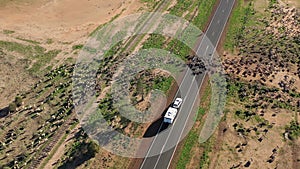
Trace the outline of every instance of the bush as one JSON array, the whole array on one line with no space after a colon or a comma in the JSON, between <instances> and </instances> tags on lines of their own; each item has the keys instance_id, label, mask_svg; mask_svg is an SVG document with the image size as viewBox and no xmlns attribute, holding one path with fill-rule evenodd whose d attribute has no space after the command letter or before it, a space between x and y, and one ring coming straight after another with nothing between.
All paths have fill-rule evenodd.
<instances>
[{"instance_id":1,"label":"bush","mask_svg":"<svg viewBox=\"0 0 300 169\"><path fill-rule=\"evenodd\" d=\"M95 157L96 153L100 152L99 151L99 146L95 141L91 141L88 145L88 154L89 154L93 157Z\"/></svg>"},{"instance_id":2,"label":"bush","mask_svg":"<svg viewBox=\"0 0 300 169\"><path fill-rule=\"evenodd\" d=\"M77 45L72 46L73 51L74 50L81 49L85 46L81 44L79 44Z\"/></svg>"},{"instance_id":3,"label":"bush","mask_svg":"<svg viewBox=\"0 0 300 169\"><path fill-rule=\"evenodd\" d=\"M8 107L10 113L11 112L15 112L17 107L17 105L13 102L14 103L10 103Z\"/></svg>"},{"instance_id":4,"label":"bush","mask_svg":"<svg viewBox=\"0 0 300 169\"><path fill-rule=\"evenodd\" d=\"M285 128L286 130L289 134L292 140L297 139L300 135L300 126L298 122L294 120L292 121L291 121L289 126L285 126L287 127Z\"/></svg>"},{"instance_id":5,"label":"bush","mask_svg":"<svg viewBox=\"0 0 300 169\"><path fill-rule=\"evenodd\" d=\"M20 96L16 96L18 97L15 97L15 101L14 101L17 107L21 106L22 104L22 98Z\"/></svg>"}]
</instances>

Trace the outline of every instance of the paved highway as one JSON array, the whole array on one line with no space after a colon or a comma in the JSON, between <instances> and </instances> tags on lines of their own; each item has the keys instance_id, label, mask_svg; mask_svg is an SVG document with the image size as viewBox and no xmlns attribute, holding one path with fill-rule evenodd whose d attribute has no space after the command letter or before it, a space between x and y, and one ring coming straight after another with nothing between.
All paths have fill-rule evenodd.
<instances>
[{"instance_id":1,"label":"paved highway","mask_svg":"<svg viewBox=\"0 0 300 169\"><path fill-rule=\"evenodd\" d=\"M170 165L177 146L180 141L187 133L192 126L189 125L195 116L196 115L191 112L195 112L198 106L197 105L199 101L198 98L199 91L195 91L195 89L199 90L205 76L205 73L195 76L193 76L191 71L187 70L179 87L179 89L175 97L183 97L183 102L176 119L172 125L166 130L161 133L156 135L153 140L152 144L151 144L147 153L147 156L144 160L140 168L143 169L167 169ZM209 59L213 55L219 42L219 41L234 5L234 0L221 0L208 28L205 34L206 36L201 40L200 44L197 48L197 56L203 56ZM160 152L159 155L154 155L158 152ZM161 128L162 126L165 124L161 124Z\"/></svg>"}]
</instances>

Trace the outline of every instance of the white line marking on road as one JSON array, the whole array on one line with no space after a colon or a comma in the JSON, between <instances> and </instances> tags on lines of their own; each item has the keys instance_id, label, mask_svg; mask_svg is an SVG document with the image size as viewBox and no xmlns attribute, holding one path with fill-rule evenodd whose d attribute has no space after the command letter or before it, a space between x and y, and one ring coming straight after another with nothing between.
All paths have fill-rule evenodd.
<instances>
[{"instance_id":1,"label":"white line marking on road","mask_svg":"<svg viewBox=\"0 0 300 169\"><path fill-rule=\"evenodd\" d=\"M146 158L145 158L141 167L141 169L150 151L152 146L155 141L155 140L158 135L156 135L148 151ZM177 143L173 152L167 168L169 168L171 162L173 158L175 152L178 145ZM223 27L221 34L221 36L224 30L225 25L226 25L229 18L228 16L226 20L225 24L226 23ZM198 54L198 52L200 48L200 47L204 41L203 39L200 44L198 50L197 48L196 54ZM213 22L210 22L210 23L207 30L209 30ZM213 21L217 13L218 12L215 12L213 17L212 20ZM214 47L214 49L212 53L212 57L216 49L216 47ZM221 5L219 3L217 10L215 11L218 11ZM221 37L220 35L216 44L218 44L219 41ZM203 78L201 82L201 86L200 84L201 87L204 79L204 78ZM183 80L183 82L186 76L187 73L187 71ZM223 14L225 11L226 10L222 10ZM231 12L233 7L233 5L231 8ZM177 95L179 91L177 91L176 95ZM194 99L193 106L195 101ZM227 4L229 1L227 0ZM190 116L190 115L191 114L187 115ZM176 123L176 122L177 121L173 122ZM206 71L205 74L206 76ZM182 85L181 83L180 86ZM158 159L157 162L159 159L158 157ZM184 127L185 129L185 126Z\"/></svg>"},{"instance_id":2,"label":"white line marking on road","mask_svg":"<svg viewBox=\"0 0 300 169\"><path fill-rule=\"evenodd\" d=\"M152 143L149 148L145 158L147 158L149 154L151 149L153 146L153 144L155 141L161 128L163 123L162 122L157 133L156 134L155 138L153 139ZM146 160L144 159L142 164L140 168L142 168Z\"/></svg>"},{"instance_id":3,"label":"white line marking on road","mask_svg":"<svg viewBox=\"0 0 300 169\"><path fill-rule=\"evenodd\" d=\"M209 47L209 45L207 45L206 49L203 56L205 57Z\"/></svg>"},{"instance_id":4,"label":"white line marking on road","mask_svg":"<svg viewBox=\"0 0 300 169\"><path fill-rule=\"evenodd\" d=\"M142 168L146 160L147 159L151 149L152 148L155 141L161 128L163 124L163 122L162 122L158 131L156 134L156 135L151 144L146 155L140 168ZM183 83L182 83L181 83L175 95L176 97L177 95L180 90L179 90ZM185 74L183 80L182 78L182 82L183 82L186 77L187 73L188 75L188 70L190 69L188 69ZM176 119L175 122L173 123L176 123Z\"/></svg>"},{"instance_id":5,"label":"white line marking on road","mask_svg":"<svg viewBox=\"0 0 300 169\"><path fill-rule=\"evenodd\" d=\"M189 114L186 121L185 122L185 123L181 132L179 138L177 142L174 150L168 164L167 169L168 169L172 160L176 150L179 143L179 141L181 137L186 126L186 124L188 120L191 113L189 113ZM207 73L205 71L205 73L201 82L200 86L202 86L204 80L204 76L205 77ZM195 99L191 107L192 109L194 105L196 100L198 99L196 99ZM200 91L197 91L198 95L197 93L196 98L197 98L199 93L198 92ZM198 88L199 90L202 88Z\"/></svg>"},{"instance_id":6,"label":"white line marking on road","mask_svg":"<svg viewBox=\"0 0 300 169\"><path fill-rule=\"evenodd\" d=\"M172 127L169 133L168 132L168 137L166 139L165 144L164 144L157 160L153 169L155 169L158 163L163 151L166 144L167 143L171 133L172 133L172 132L177 121L176 119L175 121L172 125ZM192 87L192 82L191 85L188 90L187 93L190 93L190 91ZM182 104L183 104L186 98L187 97L183 98L183 100ZM192 81L193 82L195 78L195 77L194 75ZM180 137L179 138L180 140Z\"/></svg>"},{"instance_id":7,"label":"white line marking on road","mask_svg":"<svg viewBox=\"0 0 300 169\"><path fill-rule=\"evenodd\" d=\"M213 17L211 21L213 21L215 17L217 12L219 9L221 5L219 4L216 10L216 12L215 12ZM197 55L199 48L200 50L200 47L204 40L202 40L199 45L199 47L196 52ZM207 30L209 30L212 24L212 22L210 22L208 27ZM203 36L204 38L207 36Z\"/></svg>"},{"instance_id":8,"label":"white line marking on road","mask_svg":"<svg viewBox=\"0 0 300 169\"><path fill-rule=\"evenodd\" d=\"M216 44L218 44L221 36L223 33L225 25L226 25L229 18L230 14L229 14L226 20L220 35ZM175 148L169 161L169 163L167 167L167 169L168 169L175 153L176 149L178 144L176 144ZM201 86L200 84L201 87L205 76L207 72L205 72L205 74L201 82ZM212 56L213 56L214 53L216 49L216 47L214 47L214 49L212 53ZM230 11L232 11L233 6L232 4ZM213 18L214 18L217 12L216 12ZM198 49L199 51L200 46L200 44ZM220 6L219 4L219 6L218 9ZM223 9L222 11L224 11ZM211 60L212 58L211 56ZM213 19L212 20L213 22ZM185 129L185 126L184 127ZM180 141L180 138L179 139Z\"/></svg>"},{"instance_id":9,"label":"white line marking on road","mask_svg":"<svg viewBox=\"0 0 300 169\"><path fill-rule=\"evenodd\" d=\"M227 23L231 12L228 14L226 21L225 19L225 24L224 24L220 35L218 39L216 44L218 44L223 33L226 25ZM235 0L233 1L233 5L231 7L230 12L231 10L232 11L234 4ZM215 52L216 48L218 45L216 45L215 50L214 48L213 53Z\"/></svg>"}]
</instances>

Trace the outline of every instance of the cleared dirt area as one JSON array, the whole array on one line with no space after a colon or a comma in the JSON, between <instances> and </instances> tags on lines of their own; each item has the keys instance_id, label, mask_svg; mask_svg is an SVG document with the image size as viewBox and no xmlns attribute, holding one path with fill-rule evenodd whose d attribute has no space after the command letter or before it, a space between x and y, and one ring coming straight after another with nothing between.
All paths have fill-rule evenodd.
<instances>
[{"instance_id":1,"label":"cleared dirt area","mask_svg":"<svg viewBox=\"0 0 300 169\"><path fill-rule=\"evenodd\" d=\"M69 42L76 41L80 38L85 37L99 25L109 21L114 16L124 10L123 15L129 14L134 12L141 7L142 4L137 0L133 0L129 1L121 0L108 1L102 0L77 1L67 0L32 0L10 1L5 0L0 7L0 17L0 28L3 30L11 30L22 36L22 35L28 38L32 38L38 40L42 40L52 39L55 41Z\"/></svg>"},{"instance_id":2,"label":"cleared dirt area","mask_svg":"<svg viewBox=\"0 0 300 169\"><path fill-rule=\"evenodd\" d=\"M12 42L16 44L9 45L14 48L30 46L36 46L44 48L46 51L53 50L59 51L55 57L49 61L41 64L45 67L51 63L52 66L59 65L67 58L76 58L81 45L83 45L91 32L97 28L98 26L107 22L117 15L124 16L137 12L143 5L139 0L133 0L129 1L121 0L110 1L100 0L78 1L66 0L20 0L16 1L4 0L0 0L0 39L1 43ZM3 44L4 48L0 47L1 63L1 71L0 69L1 80L0 84L1 100L0 107L2 108L8 105L20 91L28 90L32 84L38 80L27 71L35 62L34 53L29 53L29 55L25 56L26 51L15 51L8 49Z\"/></svg>"}]
</instances>

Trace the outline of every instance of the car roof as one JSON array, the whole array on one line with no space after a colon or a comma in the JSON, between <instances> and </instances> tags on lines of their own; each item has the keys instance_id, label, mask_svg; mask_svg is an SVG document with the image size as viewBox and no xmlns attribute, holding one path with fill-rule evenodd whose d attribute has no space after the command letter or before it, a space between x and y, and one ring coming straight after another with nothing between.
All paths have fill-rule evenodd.
<instances>
[{"instance_id":1,"label":"car roof","mask_svg":"<svg viewBox=\"0 0 300 169\"><path fill-rule=\"evenodd\" d=\"M167 118L174 118L176 115L176 111L178 111L174 108L169 108L166 113L164 117Z\"/></svg>"}]
</instances>

